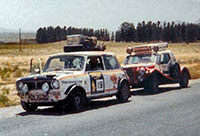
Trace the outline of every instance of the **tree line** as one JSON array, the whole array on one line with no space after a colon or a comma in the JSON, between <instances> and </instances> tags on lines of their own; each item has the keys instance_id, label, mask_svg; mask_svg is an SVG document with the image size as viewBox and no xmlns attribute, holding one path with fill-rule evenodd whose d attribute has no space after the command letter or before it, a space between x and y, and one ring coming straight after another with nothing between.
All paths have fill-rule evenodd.
<instances>
[{"instance_id":1,"label":"tree line","mask_svg":"<svg viewBox=\"0 0 200 136\"><path fill-rule=\"evenodd\" d=\"M184 23L167 22L161 23L160 21L156 22L157 23L151 21L147 22L143 21L144 22L139 22L135 27L133 23L125 22L122 23L117 31L110 34L108 30L106 29L100 29L96 30L89 28L82 28L68 27L68 29L65 25L62 29L60 26L55 27L55 28L51 26L47 27L39 28L37 31L36 35L36 39L37 43L45 43L54 42L58 41L65 40L67 35L78 34L82 34L86 36L93 36L97 37L98 40L105 41L115 41L120 42L118 41L133 42L155 42L159 41L172 42L174 43L179 42L187 42L185 43L200 41L200 23L198 24L188 23L182 22Z\"/></svg>"},{"instance_id":2,"label":"tree line","mask_svg":"<svg viewBox=\"0 0 200 136\"><path fill-rule=\"evenodd\" d=\"M147 22L147 24L144 20L142 23L139 22L136 27L135 27L133 23L125 22L121 24L119 28L115 33L115 41L135 42L142 42L163 41L176 43L177 42L187 42L185 43L200 41L200 24L184 23L186 22L180 23L170 22L166 23L165 21L162 25L159 21L155 23L151 21Z\"/></svg>"},{"instance_id":3,"label":"tree line","mask_svg":"<svg viewBox=\"0 0 200 136\"><path fill-rule=\"evenodd\" d=\"M93 36L97 37L98 40L107 41L111 40L110 39L110 36L108 30L106 29L101 29L97 30L86 28L82 28L68 27L68 29L65 25L62 29L60 26L58 26L54 28L53 26L48 26L50 27L46 27L40 28L38 29L36 35L36 42L39 43L44 43L55 42L59 41L66 40L67 36L67 35L78 34L82 34L86 36Z\"/></svg>"}]
</instances>

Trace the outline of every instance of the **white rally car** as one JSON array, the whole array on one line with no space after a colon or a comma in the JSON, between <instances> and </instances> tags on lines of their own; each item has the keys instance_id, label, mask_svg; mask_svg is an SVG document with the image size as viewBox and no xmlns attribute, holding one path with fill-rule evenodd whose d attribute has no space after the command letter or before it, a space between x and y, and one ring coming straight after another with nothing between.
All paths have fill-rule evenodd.
<instances>
[{"instance_id":1,"label":"white rally car","mask_svg":"<svg viewBox=\"0 0 200 136\"><path fill-rule=\"evenodd\" d=\"M16 87L18 91L18 95L21 100L21 104L24 110L29 111L35 111L38 106L53 105L53 106L60 105L67 105L75 111L81 111L87 99L99 98L104 97L116 95L117 99L121 102L127 101L130 96L130 92L128 80L128 76L126 74L121 68L114 54L101 51L81 51L77 52L73 52L56 54L49 57L43 69L39 74L32 75L25 77L19 78L16 82Z\"/></svg>"}]
</instances>

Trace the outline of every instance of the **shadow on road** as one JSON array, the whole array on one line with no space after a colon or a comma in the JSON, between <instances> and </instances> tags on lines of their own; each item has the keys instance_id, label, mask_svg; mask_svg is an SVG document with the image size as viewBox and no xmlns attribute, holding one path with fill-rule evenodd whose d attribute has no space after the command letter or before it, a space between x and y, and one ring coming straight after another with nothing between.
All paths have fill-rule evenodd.
<instances>
[{"instance_id":1,"label":"shadow on road","mask_svg":"<svg viewBox=\"0 0 200 136\"><path fill-rule=\"evenodd\" d=\"M142 89L138 89L133 91L131 91L131 94L134 96L141 95L139 96L148 95L154 95L167 92L181 89L183 88L176 86L178 87L159 87L159 92L157 93L151 93L145 92L143 88ZM190 86L186 87L189 88L190 88Z\"/></svg>"},{"instance_id":2,"label":"shadow on road","mask_svg":"<svg viewBox=\"0 0 200 136\"><path fill-rule=\"evenodd\" d=\"M65 108L62 110L57 110L56 108L52 107L48 107L46 108L36 110L38 111L32 112L23 112L16 114L19 116L37 115L53 116L57 116L66 115L76 114ZM121 104L123 104L124 103L120 103L114 98L112 99L105 99L107 100L102 99L94 100L90 102L82 112L83 112L96 109L109 107L110 106ZM159 87L159 92L155 94L150 93L146 93L144 90L144 89L135 89L130 93L134 96L141 96L150 95L154 95L167 92L182 89L179 87Z\"/></svg>"},{"instance_id":3,"label":"shadow on road","mask_svg":"<svg viewBox=\"0 0 200 136\"><path fill-rule=\"evenodd\" d=\"M64 108L61 110L62 109L57 110L56 108L52 107L48 107L46 108L36 110L38 111L32 112L23 112L16 114L19 116L37 115L54 116L58 116L72 114L77 114L73 112L72 112L69 110ZM96 109L108 107L114 105L122 104L124 103L119 103L116 99L112 99L104 100L100 99L100 100L91 101L85 108L82 112L83 112Z\"/></svg>"}]
</instances>

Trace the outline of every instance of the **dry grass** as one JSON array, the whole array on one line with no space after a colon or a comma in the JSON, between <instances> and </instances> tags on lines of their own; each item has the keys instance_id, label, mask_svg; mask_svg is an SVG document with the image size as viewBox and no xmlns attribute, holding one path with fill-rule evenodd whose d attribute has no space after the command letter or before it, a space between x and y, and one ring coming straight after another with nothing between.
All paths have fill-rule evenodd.
<instances>
[{"instance_id":1,"label":"dry grass","mask_svg":"<svg viewBox=\"0 0 200 136\"><path fill-rule=\"evenodd\" d=\"M1 88L0 97L0 107L2 107L11 106L19 104L19 100L17 99L10 99L9 96L11 96L10 93L10 89L5 87L3 87Z\"/></svg>"},{"instance_id":2,"label":"dry grass","mask_svg":"<svg viewBox=\"0 0 200 136\"><path fill-rule=\"evenodd\" d=\"M11 92L5 96L12 101L19 101L19 99L16 95L16 91L14 83L17 78L23 76L27 76L29 73L29 67L30 59L33 58L36 60L40 57L44 63L45 62L49 55L56 53L63 52L63 47L66 43L66 41L65 41L60 42L47 44L30 44L22 45L22 52L19 51L19 45L0 45L0 85L1 85L0 89L0 93L2 92L2 88L4 87L8 87L10 88L9 92ZM169 49L172 50L175 54L175 56L182 66L186 66L189 68L191 75L193 79L200 78L200 43L192 43L188 44L182 43L179 43L175 44L169 44ZM126 56L126 48L130 46L134 46L142 43L129 43L117 42L119 43L111 42L106 42L107 47L106 51L113 52L115 53L120 63L122 63Z\"/></svg>"}]
</instances>

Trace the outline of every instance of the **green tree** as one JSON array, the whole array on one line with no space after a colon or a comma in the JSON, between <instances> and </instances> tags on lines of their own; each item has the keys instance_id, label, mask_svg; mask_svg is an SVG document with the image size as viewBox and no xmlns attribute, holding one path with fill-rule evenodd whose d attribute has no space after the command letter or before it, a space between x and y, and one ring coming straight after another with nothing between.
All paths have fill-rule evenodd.
<instances>
[{"instance_id":1,"label":"green tree","mask_svg":"<svg viewBox=\"0 0 200 136\"><path fill-rule=\"evenodd\" d=\"M115 39L114 31L113 33L112 31L111 37L111 41L114 41Z\"/></svg>"}]
</instances>

